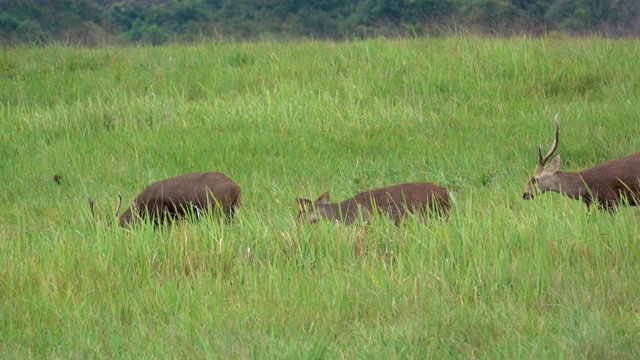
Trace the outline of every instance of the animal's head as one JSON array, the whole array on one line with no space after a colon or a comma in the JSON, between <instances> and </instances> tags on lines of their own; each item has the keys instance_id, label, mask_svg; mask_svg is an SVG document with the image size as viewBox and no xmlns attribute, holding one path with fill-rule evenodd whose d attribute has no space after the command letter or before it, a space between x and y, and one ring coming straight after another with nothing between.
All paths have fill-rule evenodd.
<instances>
[{"instance_id":1,"label":"animal's head","mask_svg":"<svg viewBox=\"0 0 640 360\"><path fill-rule=\"evenodd\" d=\"M315 202L308 199L296 198L299 206L299 211L298 218L300 222L304 222L308 220L312 224L321 219L318 213L318 205L329 204L329 192L327 191L318 198Z\"/></svg>"},{"instance_id":2,"label":"animal's head","mask_svg":"<svg viewBox=\"0 0 640 360\"><path fill-rule=\"evenodd\" d=\"M540 145L538 149L538 165L537 165L533 176L529 181L526 186L523 196L525 200L531 199L539 193L543 193L554 188L554 177L556 172L560 169L561 164L560 155L555 156L547 165L547 162L557 148L559 143L559 134L558 117L556 113L555 120L555 134L554 141L550 149L545 156L542 156L542 151Z\"/></svg>"}]
</instances>

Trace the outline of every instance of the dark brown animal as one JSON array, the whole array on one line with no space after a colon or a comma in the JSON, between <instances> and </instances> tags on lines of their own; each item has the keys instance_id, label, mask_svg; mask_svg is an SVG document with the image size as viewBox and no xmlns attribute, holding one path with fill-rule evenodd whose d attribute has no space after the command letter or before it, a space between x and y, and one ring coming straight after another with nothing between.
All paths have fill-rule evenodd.
<instances>
[{"instance_id":1,"label":"dark brown animal","mask_svg":"<svg viewBox=\"0 0 640 360\"><path fill-rule=\"evenodd\" d=\"M622 158L605 162L590 168L574 172L560 170L561 161L559 155L555 156L548 165L544 165L557 148L559 143L559 132L558 119L556 113L555 124L555 138L550 150L544 157L539 146L539 160L534 175L527 184L523 196L525 200L532 199L536 194L551 191L561 193L573 199L581 199L590 208L595 203L598 208L614 212L619 206L624 204L634 206L639 205L640 191L640 153L632 154Z\"/></svg>"},{"instance_id":2,"label":"dark brown animal","mask_svg":"<svg viewBox=\"0 0 640 360\"><path fill-rule=\"evenodd\" d=\"M405 218L407 213L419 213L436 212L448 217L450 205L447 189L431 183L423 182L400 184L387 187L363 192L340 203L329 203L329 192L324 193L314 202L307 199L298 198L297 201L300 207L299 218L303 221L307 219L312 223L322 219L334 221L338 223L353 223L361 216L366 222L376 211L388 215L397 226Z\"/></svg>"},{"instance_id":3,"label":"dark brown animal","mask_svg":"<svg viewBox=\"0 0 640 360\"><path fill-rule=\"evenodd\" d=\"M211 211L221 216L225 216L227 220L231 220L238 210L241 204L241 188L229 178L220 172L196 172L170 178L151 184L140 193L133 202L118 218L118 224L122 227L129 227L140 219L150 219L156 225L186 218L190 215L199 217L204 213ZM93 214L93 199L89 199L90 209ZM117 216L121 201L121 197L118 204Z\"/></svg>"}]
</instances>

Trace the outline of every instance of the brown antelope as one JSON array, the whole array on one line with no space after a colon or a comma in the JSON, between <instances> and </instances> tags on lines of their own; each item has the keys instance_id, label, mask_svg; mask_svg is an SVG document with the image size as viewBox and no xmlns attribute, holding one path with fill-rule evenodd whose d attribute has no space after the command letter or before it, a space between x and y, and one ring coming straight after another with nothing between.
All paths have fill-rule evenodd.
<instances>
[{"instance_id":1,"label":"brown antelope","mask_svg":"<svg viewBox=\"0 0 640 360\"><path fill-rule=\"evenodd\" d=\"M426 213L432 211L447 216L450 208L449 198L447 189L431 183L422 182L395 185L378 189L362 192L340 203L329 203L329 192L325 192L314 202L307 199L297 198L300 209L299 218L302 222L307 218L312 224L322 219L334 221L338 223L352 223L358 219L359 215L366 221L374 214L376 210L387 215L398 225L405 218L407 213Z\"/></svg>"},{"instance_id":2,"label":"brown antelope","mask_svg":"<svg viewBox=\"0 0 640 360\"><path fill-rule=\"evenodd\" d=\"M156 226L166 221L173 221L181 218L185 218L190 214L198 217L208 210L214 210L219 216L224 214L227 219L231 220L241 205L241 188L224 174L217 172L196 172L170 178L151 184L140 193L133 202L118 218L118 224L122 227L129 227L139 219L151 219ZM121 198L119 194L119 200L116 212L117 217L121 204ZM93 199L89 199L90 209L93 215Z\"/></svg>"},{"instance_id":3,"label":"brown antelope","mask_svg":"<svg viewBox=\"0 0 640 360\"><path fill-rule=\"evenodd\" d=\"M539 146L539 160L534 175L527 184L523 197L527 200L533 198L538 192L543 193L549 191L561 193L573 199L582 199L589 209L595 202L598 208L614 212L619 205L628 205L635 206L639 204L640 190L640 152L621 158L605 162L590 168L574 172L560 170L561 161L559 155L554 157L549 164L545 165L558 146L559 142L559 130L557 113L555 119L555 137L551 148L546 155L542 157L542 151Z\"/></svg>"}]
</instances>

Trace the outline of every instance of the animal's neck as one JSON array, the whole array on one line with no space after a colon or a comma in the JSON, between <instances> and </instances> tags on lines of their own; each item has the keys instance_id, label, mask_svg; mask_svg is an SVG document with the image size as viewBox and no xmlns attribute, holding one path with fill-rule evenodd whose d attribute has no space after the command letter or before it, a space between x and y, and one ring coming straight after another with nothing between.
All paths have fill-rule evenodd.
<instances>
[{"instance_id":1,"label":"animal's neck","mask_svg":"<svg viewBox=\"0 0 640 360\"><path fill-rule=\"evenodd\" d=\"M578 199L589 195L588 187L582 174L578 172L569 172L557 171L554 176L556 179L556 188L552 189L552 190L563 194L569 197L574 199Z\"/></svg>"},{"instance_id":2,"label":"animal's neck","mask_svg":"<svg viewBox=\"0 0 640 360\"><path fill-rule=\"evenodd\" d=\"M131 222L132 216L132 209L133 208L129 207L118 217L118 222L120 227L124 227L128 226Z\"/></svg>"},{"instance_id":3,"label":"animal's neck","mask_svg":"<svg viewBox=\"0 0 640 360\"><path fill-rule=\"evenodd\" d=\"M317 210L322 218L329 220L341 220L343 216L340 215L344 213L339 203L332 203L330 204L317 204Z\"/></svg>"},{"instance_id":4,"label":"animal's neck","mask_svg":"<svg viewBox=\"0 0 640 360\"><path fill-rule=\"evenodd\" d=\"M353 216L357 211L357 206L354 202L346 201L341 203L317 204L317 210L321 217L327 220L343 222L343 221L348 222L352 220Z\"/></svg>"}]
</instances>

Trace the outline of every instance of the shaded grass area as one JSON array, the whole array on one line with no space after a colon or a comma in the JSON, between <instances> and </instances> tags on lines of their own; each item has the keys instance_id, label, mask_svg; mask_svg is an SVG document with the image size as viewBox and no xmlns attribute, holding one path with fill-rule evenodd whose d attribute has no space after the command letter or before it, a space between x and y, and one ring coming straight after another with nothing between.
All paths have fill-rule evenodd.
<instances>
[{"instance_id":1,"label":"shaded grass area","mask_svg":"<svg viewBox=\"0 0 640 360\"><path fill-rule=\"evenodd\" d=\"M561 142L558 150L567 169L578 169L638 151L638 41L590 38L494 39L466 37L443 39L373 40L356 42L216 43L186 46L87 49L62 47L18 48L0 54L0 174L4 188L0 195L0 356L5 357L115 357L444 358L638 357L640 328L638 293L638 218L636 209L624 209L617 214L587 213L583 205L554 193L525 202L520 195L536 164L536 146L552 142L553 114L560 113ZM157 232L147 225L130 232L109 227L119 190L127 203L149 183L189 171L223 171L244 188L241 215L232 225L210 219ZM328 189L336 202L369 188L411 181L431 181L449 188L455 201L450 221L426 223L410 218L401 228L378 218L369 226L298 225L295 197L315 198ZM97 221L90 218L86 194L96 195Z\"/></svg>"}]
</instances>

